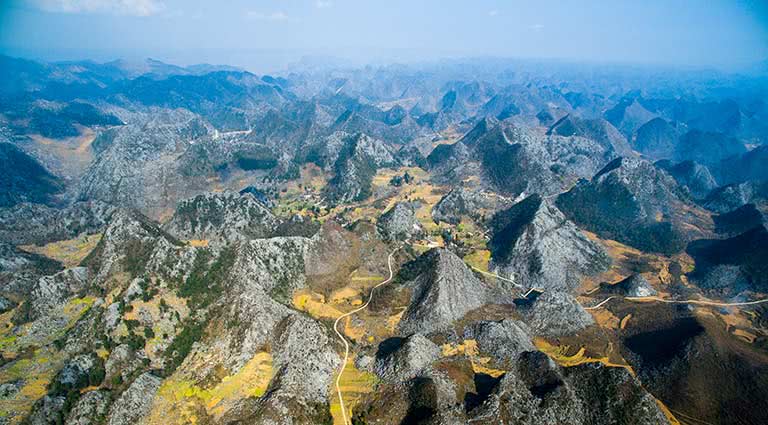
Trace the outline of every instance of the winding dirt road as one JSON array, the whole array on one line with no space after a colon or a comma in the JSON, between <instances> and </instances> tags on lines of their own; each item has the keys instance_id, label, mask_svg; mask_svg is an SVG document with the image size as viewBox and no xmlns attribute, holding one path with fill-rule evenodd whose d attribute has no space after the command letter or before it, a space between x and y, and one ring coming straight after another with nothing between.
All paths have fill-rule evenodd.
<instances>
[{"instance_id":1,"label":"winding dirt road","mask_svg":"<svg viewBox=\"0 0 768 425\"><path fill-rule=\"evenodd\" d=\"M661 303L674 304L687 304L706 305L716 307L734 307L759 304L768 303L768 298L763 300L728 303L723 303L715 301L697 300L665 300L664 298L654 297L617 297L608 297L599 304L592 307L586 307L585 310L592 310L600 307L609 301L614 298L623 298L628 301L642 302L651 301L656 301Z\"/></svg>"},{"instance_id":2,"label":"winding dirt road","mask_svg":"<svg viewBox=\"0 0 768 425\"><path fill-rule=\"evenodd\" d=\"M600 308L613 299L622 299L637 302L659 302L671 304L690 304L721 307L758 305L759 304L768 303L768 298L760 300L741 302L733 302L729 303L703 300L673 300L665 299L653 296L639 297L610 296L592 307L584 307L585 310L592 310ZM495 274L481 270L475 267L470 265L471 268L483 274L497 278L511 283L519 287L523 287L511 280ZM600 289L595 287L595 290L588 292L592 293Z\"/></svg>"},{"instance_id":3,"label":"winding dirt road","mask_svg":"<svg viewBox=\"0 0 768 425\"><path fill-rule=\"evenodd\" d=\"M349 424L340 386L340 380L349 359L349 343L347 340L339 330L338 325L343 319L363 310L369 305L373 298L374 293L376 289L388 283L393 279L392 260L394 255L400 248L400 246L390 253L387 260L389 272L389 276L387 279L376 285L371 290L367 302L358 308L342 315L338 317L334 323L334 330L339 338L343 343L345 347L345 351L344 358L336 379L336 387L343 419L345 425Z\"/></svg>"}]
</instances>

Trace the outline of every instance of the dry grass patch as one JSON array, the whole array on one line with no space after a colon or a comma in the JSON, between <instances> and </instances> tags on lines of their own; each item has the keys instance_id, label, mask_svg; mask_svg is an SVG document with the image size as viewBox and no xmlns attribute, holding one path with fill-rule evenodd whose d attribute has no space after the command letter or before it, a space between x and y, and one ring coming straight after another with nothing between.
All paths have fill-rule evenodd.
<instances>
[{"instance_id":1,"label":"dry grass patch","mask_svg":"<svg viewBox=\"0 0 768 425\"><path fill-rule=\"evenodd\" d=\"M20 246L21 249L47 257L60 262L67 268L74 267L80 264L90 252L94 249L101 239L102 235L99 233L89 235L84 234L73 239L54 242L42 246L30 245L26 245Z\"/></svg>"},{"instance_id":2,"label":"dry grass patch","mask_svg":"<svg viewBox=\"0 0 768 425\"><path fill-rule=\"evenodd\" d=\"M342 392L345 407L347 411L347 417L352 419L354 410L364 398L365 396L373 391L378 382L378 378L374 374L357 369L354 365L354 361L350 360L346 366L339 382L339 387ZM330 406L330 411L333 418L334 425L345 425L343 419L341 412L337 389L335 384L337 375L335 375L333 380L334 384L331 389ZM354 356L349 357L354 359Z\"/></svg>"},{"instance_id":3,"label":"dry grass patch","mask_svg":"<svg viewBox=\"0 0 768 425\"><path fill-rule=\"evenodd\" d=\"M260 397L265 393L271 380L273 372L272 356L267 352L259 352L240 369L237 373L223 377L220 382L209 388L204 388L185 378L178 373L163 382L153 402L152 409L147 421L148 424L183 424L198 423L210 416L214 418L220 418L240 400L250 397Z\"/></svg>"},{"instance_id":4,"label":"dry grass patch","mask_svg":"<svg viewBox=\"0 0 768 425\"><path fill-rule=\"evenodd\" d=\"M565 367L569 367L591 363L601 363L606 366L613 367L622 367L634 374L633 370L623 359L619 360L610 359L615 354L612 343L608 343L606 354L597 356L588 354L586 347L582 346L577 348L566 344L560 345L556 345L551 343L544 338L536 337L533 342L537 349L546 354L559 365Z\"/></svg>"}]
</instances>

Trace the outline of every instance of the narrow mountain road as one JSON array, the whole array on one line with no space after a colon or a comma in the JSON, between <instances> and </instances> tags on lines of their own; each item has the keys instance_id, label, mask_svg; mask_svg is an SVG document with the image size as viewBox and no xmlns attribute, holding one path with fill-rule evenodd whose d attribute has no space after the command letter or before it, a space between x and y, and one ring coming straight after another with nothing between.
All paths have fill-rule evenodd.
<instances>
[{"instance_id":1,"label":"narrow mountain road","mask_svg":"<svg viewBox=\"0 0 768 425\"><path fill-rule=\"evenodd\" d=\"M589 307L584 307L585 310L590 310L597 309L601 307L608 302L613 299L617 297L614 296L610 296L612 297L609 297L604 300L596 305Z\"/></svg>"},{"instance_id":2,"label":"narrow mountain road","mask_svg":"<svg viewBox=\"0 0 768 425\"><path fill-rule=\"evenodd\" d=\"M334 330L339 338L343 342L345 349L344 358L336 379L336 387L343 419L345 425L350 424L344 404L340 383L341 377L345 369L349 359L349 343L342 333L338 328L339 323L344 319L352 315L365 309L371 303L376 289L390 282L393 278L392 260L394 255L401 247L398 247L390 253L387 260L389 273L389 277L387 279L376 285L371 290L367 302L358 308L342 315L338 317L334 323Z\"/></svg>"},{"instance_id":3,"label":"narrow mountain road","mask_svg":"<svg viewBox=\"0 0 768 425\"><path fill-rule=\"evenodd\" d=\"M671 304L690 304L721 307L758 305L764 303L768 303L768 298L760 300L741 302L733 302L729 303L704 300L669 300L653 296L641 297L610 296L594 306L584 307L585 310L592 310L600 308L613 299L622 299L637 302L659 302ZM515 286L522 287L521 285L517 284L512 280L503 277L496 274L481 270L473 266L469 265L469 267L485 275L491 276L514 284ZM594 288L596 289L587 293L588 294L592 293L600 288Z\"/></svg>"},{"instance_id":4,"label":"narrow mountain road","mask_svg":"<svg viewBox=\"0 0 768 425\"><path fill-rule=\"evenodd\" d=\"M516 283L514 280L510 279L497 275L496 274L484 271L478 268L468 264L471 269L476 271L482 274L490 276L498 279L504 281L511 283L514 287L522 288L522 285Z\"/></svg>"},{"instance_id":5,"label":"narrow mountain road","mask_svg":"<svg viewBox=\"0 0 768 425\"><path fill-rule=\"evenodd\" d=\"M654 301L672 304L692 304L710 306L718 306L722 307L737 306L745 306L761 304L768 302L768 299L744 302L736 302L728 303L700 300L669 300L656 297L624 297L627 300L639 302L648 301Z\"/></svg>"}]
</instances>

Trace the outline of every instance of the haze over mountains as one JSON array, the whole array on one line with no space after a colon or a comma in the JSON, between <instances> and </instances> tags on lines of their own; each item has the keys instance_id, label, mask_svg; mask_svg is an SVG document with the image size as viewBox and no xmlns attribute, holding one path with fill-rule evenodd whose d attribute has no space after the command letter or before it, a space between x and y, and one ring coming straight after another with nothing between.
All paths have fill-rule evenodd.
<instances>
[{"instance_id":1,"label":"haze over mountains","mask_svg":"<svg viewBox=\"0 0 768 425\"><path fill-rule=\"evenodd\" d=\"M157 60L41 62L0 55L0 423L420 424L501 423L635 424L762 423L768 421L766 267L768 263L768 78L758 75L680 69L492 59L458 59L417 64L346 67L297 67L289 72L263 75L224 65L175 66Z\"/></svg>"}]
</instances>

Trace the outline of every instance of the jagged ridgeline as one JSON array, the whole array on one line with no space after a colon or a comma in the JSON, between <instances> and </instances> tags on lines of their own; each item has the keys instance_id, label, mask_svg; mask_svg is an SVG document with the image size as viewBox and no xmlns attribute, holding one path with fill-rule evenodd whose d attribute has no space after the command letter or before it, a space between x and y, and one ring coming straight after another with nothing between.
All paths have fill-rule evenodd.
<instances>
[{"instance_id":1,"label":"jagged ridgeline","mask_svg":"<svg viewBox=\"0 0 768 425\"><path fill-rule=\"evenodd\" d=\"M596 65L588 67L483 59L400 66L318 67L302 64L280 75L259 75L230 66L201 65L181 67L157 61L44 63L0 56L0 424L338 424L721 424L768 423L768 305L766 213L768 209L768 112L765 79Z\"/></svg>"}]
</instances>

